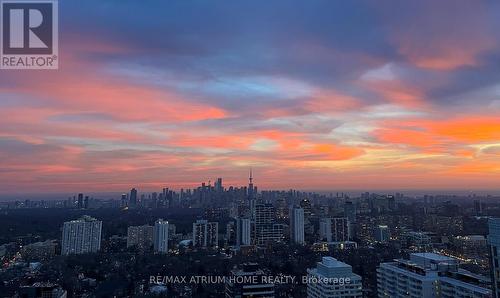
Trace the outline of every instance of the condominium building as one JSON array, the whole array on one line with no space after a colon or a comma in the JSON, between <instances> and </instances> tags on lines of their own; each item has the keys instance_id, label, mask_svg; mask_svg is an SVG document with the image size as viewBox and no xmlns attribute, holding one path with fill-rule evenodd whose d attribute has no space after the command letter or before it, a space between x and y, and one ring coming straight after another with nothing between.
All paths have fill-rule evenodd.
<instances>
[{"instance_id":1,"label":"condominium building","mask_svg":"<svg viewBox=\"0 0 500 298\"><path fill-rule=\"evenodd\" d=\"M206 220L197 220L193 225L193 246L206 248L209 247L218 247L218 222L209 222Z\"/></svg>"},{"instance_id":2,"label":"condominium building","mask_svg":"<svg viewBox=\"0 0 500 298\"><path fill-rule=\"evenodd\" d=\"M324 218L320 219L319 228L320 240L328 242L338 242L349 241L351 237L349 227L349 222L348 218L344 217L340 217L338 218Z\"/></svg>"},{"instance_id":3,"label":"condominium building","mask_svg":"<svg viewBox=\"0 0 500 298\"><path fill-rule=\"evenodd\" d=\"M251 220L247 218L239 218L237 219L236 230L236 243L238 246L243 245L250 245L251 243Z\"/></svg>"},{"instance_id":4,"label":"condominium building","mask_svg":"<svg viewBox=\"0 0 500 298\"><path fill-rule=\"evenodd\" d=\"M363 297L362 290L362 277L353 273L350 265L339 261L332 257L323 257L321 262L317 262L317 267L312 269L307 269L307 298L342 298L346 297L355 298L359 298Z\"/></svg>"},{"instance_id":5,"label":"condominium building","mask_svg":"<svg viewBox=\"0 0 500 298\"><path fill-rule=\"evenodd\" d=\"M62 238L61 253L62 255L94 253L100 250L101 242L102 221L98 221L98 220L89 216L84 216L80 218L81 219L64 222L63 229Z\"/></svg>"},{"instance_id":6,"label":"condominium building","mask_svg":"<svg viewBox=\"0 0 500 298\"><path fill-rule=\"evenodd\" d=\"M154 251L160 253L167 253L168 251L168 237L169 225L168 221L164 221L163 219L158 219L155 223L153 236L154 246Z\"/></svg>"},{"instance_id":7,"label":"condominium building","mask_svg":"<svg viewBox=\"0 0 500 298\"><path fill-rule=\"evenodd\" d=\"M270 244L282 241L283 239L283 225L276 223L276 210L272 204L259 202L255 206L255 243L260 246L264 246Z\"/></svg>"},{"instance_id":8,"label":"condominium building","mask_svg":"<svg viewBox=\"0 0 500 298\"><path fill-rule=\"evenodd\" d=\"M127 234L127 247L136 247L140 250L148 250L153 244L153 234L154 230L153 226L145 225L141 226L132 226L128 227Z\"/></svg>"},{"instance_id":9,"label":"condominium building","mask_svg":"<svg viewBox=\"0 0 500 298\"><path fill-rule=\"evenodd\" d=\"M290 238L293 243L303 245L305 240L304 229L304 209L300 208L291 208L290 211Z\"/></svg>"}]
</instances>

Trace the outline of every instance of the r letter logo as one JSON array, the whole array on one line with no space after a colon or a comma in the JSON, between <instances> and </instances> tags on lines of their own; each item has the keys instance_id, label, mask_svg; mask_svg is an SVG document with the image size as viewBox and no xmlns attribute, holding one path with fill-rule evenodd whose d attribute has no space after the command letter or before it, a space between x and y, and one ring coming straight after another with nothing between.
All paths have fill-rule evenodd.
<instances>
[{"instance_id":1,"label":"r letter logo","mask_svg":"<svg viewBox=\"0 0 500 298\"><path fill-rule=\"evenodd\" d=\"M31 1L15 0L6 0L1 2L1 46L0 69L58 69L58 4L56 0L35 0Z\"/></svg>"}]
</instances>

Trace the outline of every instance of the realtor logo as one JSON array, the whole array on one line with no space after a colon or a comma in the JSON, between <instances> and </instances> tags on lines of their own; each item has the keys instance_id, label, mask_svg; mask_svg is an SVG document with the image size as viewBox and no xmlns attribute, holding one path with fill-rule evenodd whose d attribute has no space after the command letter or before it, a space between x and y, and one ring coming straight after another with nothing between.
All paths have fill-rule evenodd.
<instances>
[{"instance_id":1,"label":"realtor logo","mask_svg":"<svg viewBox=\"0 0 500 298\"><path fill-rule=\"evenodd\" d=\"M58 69L58 4L56 0L5 0L1 2L1 46L0 69Z\"/></svg>"}]
</instances>

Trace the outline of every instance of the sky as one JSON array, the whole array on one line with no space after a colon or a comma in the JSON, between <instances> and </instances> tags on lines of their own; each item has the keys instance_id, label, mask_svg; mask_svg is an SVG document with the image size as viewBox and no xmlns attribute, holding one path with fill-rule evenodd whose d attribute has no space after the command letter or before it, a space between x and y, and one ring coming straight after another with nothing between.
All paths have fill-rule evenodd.
<instances>
[{"instance_id":1,"label":"sky","mask_svg":"<svg viewBox=\"0 0 500 298\"><path fill-rule=\"evenodd\" d=\"M253 169L255 184L262 189L297 189L318 190L357 189L500 190L500 3L495 1L284 1L202 1L60 0L59 70L25 71L0 70L0 193L41 192L121 191L136 187L140 190L156 190L162 187L185 188L223 176L226 185L247 183L249 168Z\"/></svg>"}]
</instances>

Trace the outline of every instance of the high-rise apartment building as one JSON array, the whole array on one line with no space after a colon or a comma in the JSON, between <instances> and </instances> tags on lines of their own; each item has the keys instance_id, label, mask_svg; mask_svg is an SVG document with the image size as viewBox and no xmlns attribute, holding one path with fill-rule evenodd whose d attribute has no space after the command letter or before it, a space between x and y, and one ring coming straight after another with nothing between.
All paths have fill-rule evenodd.
<instances>
[{"instance_id":1,"label":"high-rise apartment building","mask_svg":"<svg viewBox=\"0 0 500 298\"><path fill-rule=\"evenodd\" d=\"M292 242L298 244L303 245L305 241L304 226L304 209L300 208L299 208L294 207L290 208L290 238Z\"/></svg>"},{"instance_id":2,"label":"high-rise apartment building","mask_svg":"<svg viewBox=\"0 0 500 298\"><path fill-rule=\"evenodd\" d=\"M324 218L320 219L319 226L319 233L321 241L332 242L342 242L349 241L351 237L350 238L349 221L345 216L340 218Z\"/></svg>"},{"instance_id":3,"label":"high-rise apartment building","mask_svg":"<svg viewBox=\"0 0 500 298\"><path fill-rule=\"evenodd\" d=\"M319 233L320 239L321 241L332 242L332 225L331 218L321 218L319 222Z\"/></svg>"},{"instance_id":4,"label":"high-rise apartment building","mask_svg":"<svg viewBox=\"0 0 500 298\"><path fill-rule=\"evenodd\" d=\"M137 206L137 189L133 188L132 188L130 192L129 205L129 206L133 207Z\"/></svg>"},{"instance_id":5,"label":"high-rise apartment building","mask_svg":"<svg viewBox=\"0 0 500 298\"><path fill-rule=\"evenodd\" d=\"M168 221L164 221L163 219L159 219L155 222L153 238L154 244L154 251L156 252L163 253L167 253L168 251L168 237L169 225Z\"/></svg>"},{"instance_id":6,"label":"high-rise apartment building","mask_svg":"<svg viewBox=\"0 0 500 298\"><path fill-rule=\"evenodd\" d=\"M481 199L476 199L478 200L474 200L474 207L475 215L478 216L482 216L483 214L483 201L482 203Z\"/></svg>"},{"instance_id":7,"label":"high-rise apartment building","mask_svg":"<svg viewBox=\"0 0 500 298\"><path fill-rule=\"evenodd\" d=\"M223 183L222 182L222 178L217 178L217 180L216 180L214 188L215 188L216 192L219 192L220 193L224 191Z\"/></svg>"},{"instance_id":8,"label":"high-rise apartment building","mask_svg":"<svg viewBox=\"0 0 500 298\"><path fill-rule=\"evenodd\" d=\"M312 205L310 200L308 199L303 199L299 202L299 206L304 210L304 214L305 218L309 218L312 214Z\"/></svg>"},{"instance_id":9,"label":"high-rise apartment building","mask_svg":"<svg viewBox=\"0 0 500 298\"><path fill-rule=\"evenodd\" d=\"M269 203L258 202L255 206L255 243L260 246L263 246L268 244L277 242L282 241L283 237L283 226L276 223L276 213L275 209L273 205Z\"/></svg>"},{"instance_id":10,"label":"high-rise apartment building","mask_svg":"<svg viewBox=\"0 0 500 298\"><path fill-rule=\"evenodd\" d=\"M153 244L153 234L154 230L153 226L145 225L141 226L132 226L128 227L127 234L127 247L135 246L140 250L148 250Z\"/></svg>"},{"instance_id":11,"label":"high-rise apartment building","mask_svg":"<svg viewBox=\"0 0 500 298\"><path fill-rule=\"evenodd\" d=\"M251 243L251 223L250 219L246 218L239 218L237 219L236 228L236 243L238 246L243 245L250 245Z\"/></svg>"},{"instance_id":12,"label":"high-rise apartment building","mask_svg":"<svg viewBox=\"0 0 500 298\"><path fill-rule=\"evenodd\" d=\"M344 217L340 217L338 218L332 218L332 240L336 242L338 242L349 241L351 237L350 234L349 224L350 225L348 218Z\"/></svg>"},{"instance_id":13,"label":"high-rise apartment building","mask_svg":"<svg viewBox=\"0 0 500 298\"><path fill-rule=\"evenodd\" d=\"M94 253L100 250L101 240L102 221L98 221L98 220L89 216L84 216L79 219L70 221L64 223L63 227L61 251L62 255Z\"/></svg>"},{"instance_id":14,"label":"high-rise apartment building","mask_svg":"<svg viewBox=\"0 0 500 298\"><path fill-rule=\"evenodd\" d=\"M206 248L209 247L218 247L218 222L209 222L206 220L197 220L193 225L193 246Z\"/></svg>"},{"instance_id":15,"label":"high-rise apartment building","mask_svg":"<svg viewBox=\"0 0 500 298\"><path fill-rule=\"evenodd\" d=\"M82 204L84 204L83 199L84 201L84 197L83 193L79 193L78 195L77 206L78 209L82 209L84 205Z\"/></svg>"},{"instance_id":16,"label":"high-rise apartment building","mask_svg":"<svg viewBox=\"0 0 500 298\"><path fill-rule=\"evenodd\" d=\"M357 213L356 209L356 205L351 201L346 201L344 204L344 216L348 218L349 222L354 223L356 222L356 213Z\"/></svg>"}]
</instances>

